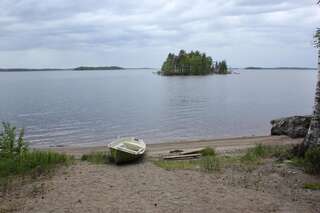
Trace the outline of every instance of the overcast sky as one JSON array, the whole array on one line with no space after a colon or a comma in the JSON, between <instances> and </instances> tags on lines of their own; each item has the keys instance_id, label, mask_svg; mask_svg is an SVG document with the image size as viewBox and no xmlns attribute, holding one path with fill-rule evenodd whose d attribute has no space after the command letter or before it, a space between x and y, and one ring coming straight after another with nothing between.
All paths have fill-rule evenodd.
<instances>
[{"instance_id":1,"label":"overcast sky","mask_svg":"<svg viewBox=\"0 0 320 213\"><path fill-rule=\"evenodd\" d=\"M315 5L316 0L156 0L29 0L0 0L0 67L72 67L80 65L117 65L131 67L160 67L169 52L177 52L181 49L189 50L199 50L205 52L216 60L226 59L229 64L234 67L255 66L305 66L316 67L316 50L312 45L312 37L316 27L320 27L320 7Z\"/></svg>"}]
</instances>

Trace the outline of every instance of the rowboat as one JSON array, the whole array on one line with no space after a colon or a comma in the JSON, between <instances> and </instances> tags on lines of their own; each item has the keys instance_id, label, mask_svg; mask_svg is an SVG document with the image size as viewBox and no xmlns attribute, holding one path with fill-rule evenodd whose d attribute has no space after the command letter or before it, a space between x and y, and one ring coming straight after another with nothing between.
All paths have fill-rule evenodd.
<instances>
[{"instance_id":1,"label":"rowboat","mask_svg":"<svg viewBox=\"0 0 320 213\"><path fill-rule=\"evenodd\" d=\"M143 140L141 139L130 137L132 138L122 138L112 142L112 143L108 144L108 148L110 149L112 159L113 159L116 164L131 162L136 160L140 158L144 155L146 148L146 146Z\"/></svg>"}]
</instances>

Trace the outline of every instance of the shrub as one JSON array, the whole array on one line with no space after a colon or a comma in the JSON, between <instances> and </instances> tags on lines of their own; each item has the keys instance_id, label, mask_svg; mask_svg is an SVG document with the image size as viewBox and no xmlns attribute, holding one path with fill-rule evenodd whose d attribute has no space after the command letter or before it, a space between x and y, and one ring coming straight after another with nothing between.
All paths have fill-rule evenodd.
<instances>
[{"instance_id":1,"label":"shrub","mask_svg":"<svg viewBox=\"0 0 320 213\"><path fill-rule=\"evenodd\" d=\"M209 147L207 147L201 151L201 155L204 156L216 156L216 153L214 149Z\"/></svg>"},{"instance_id":2,"label":"shrub","mask_svg":"<svg viewBox=\"0 0 320 213\"><path fill-rule=\"evenodd\" d=\"M11 126L9 123L3 123L3 131L0 135L0 185L6 184L9 180L11 176L23 175L28 174L35 174L35 176L38 176L45 172L47 172L58 165L64 164L68 164L73 158L66 155L52 152L42 151L30 151L27 146L23 139L24 133L23 128L20 132L18 138L16 135L16 127Z\"/></svg>"},{"instance_id":3,"label":"shrub","mask_svg":"<svg viewBox=\"0 0 320 213\"><path fill-rule=\"evenodd\" d=\"M304 158L305 165L307 172L314 174L320 174L320 146L316 146L308 149L305 155L305 160Z\"/></svg>"},{"instance_id":4,"label":"shrub","mask_svg":"<svg viewBox=\"0 0 320 213\"><path fill-rule=\"evenodd\" d=\"M24 134L24 129L21 129L18 138L16 135L16 127L12 127L9 123L4 122L2 123L3 127L3 131L0 135L0 157L10 158L16 156L20 155L28 150L27 144L25 143L23 138Z\"/></svg>"}]
</instances>

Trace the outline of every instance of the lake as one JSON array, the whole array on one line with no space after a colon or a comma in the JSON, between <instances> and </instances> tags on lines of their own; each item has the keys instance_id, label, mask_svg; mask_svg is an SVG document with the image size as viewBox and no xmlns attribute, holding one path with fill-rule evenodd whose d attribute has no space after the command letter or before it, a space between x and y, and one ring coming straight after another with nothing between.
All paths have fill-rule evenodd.
<instances>
[{"instance_id":1,"label":"lake","mask_svg":"<svg viewBox=\"0 0 320 213\"><path fill-rule=\"evenodd\" d=\"M120 70L116 71L61 71L39 72L0 72L0 121L8 121L20 128L24 126L26 134L25 138L32 146L43 147L59 145L72 146L85 146L106 144L115 138L122 136L134 136L143 138L148 143L155 143L171 141L220 138L270 134L270 120L286 116L311 114L314 96L316 79L316 71L304 70L239 70L240 74L199 76L171 77L160 76L152 72L157 70Z\"/></svg>"}]
</instances>

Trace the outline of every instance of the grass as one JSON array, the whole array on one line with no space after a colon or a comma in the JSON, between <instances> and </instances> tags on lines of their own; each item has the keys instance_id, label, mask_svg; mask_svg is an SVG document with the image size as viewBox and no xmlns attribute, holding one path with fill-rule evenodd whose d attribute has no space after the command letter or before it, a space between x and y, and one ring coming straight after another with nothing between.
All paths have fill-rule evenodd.
<instances>
[{"instance_id":1,"label":"grass","mask_svg":"<svg viewBox=\"0 0 320 213\"><path fill-rule=\"evenodd\" d=\"M253 147L254 148L249 148L246 152L241 158L242 163L247 164L258 164L262 163L263 159L267 158L271 158L274 157L281 161L285 159L289 159L291 158L290 153L289 151L291 146L281 146L277 145L275 146L258 144Z\"/></svg>"},{"instance_id":2,"label":"grass","mask_svg":"<svg viewBox=\"0 0 320 213\"><path fill-rule=\"evenodd\" d=\"M320 174L320 146L318 145L319 146L310 147L306 152L304 156L300 156L295 154L291 149L291 152L287 159L290 160L290 164L294 166L302 168L304 171L310 174L314 174L315 175Z\"/></svg>"},{"instance_id":3,"label":"grass","mask_svg":"<svg viewBox=\"0 0 320 213\"><path fill-rule=\"evenodd\" d=\"M24 140L24 131L22 128L19 132L15 126L11 126L9 122L2 122L2 132L0 132L0 188L5 189L12 179L21 176L30 175L35 178L41 175L50 171L55 168L59 165L66 165L70 163L74 158L66 155L52 152L44 151L33 151L28 148L28 144Z\"/></svg>"},{"instance_id":4,"label":"grass","mask_svg":"<svg viewBox=\"0 0 320 213\"><path fill-rule=\"evenodd\" d=\"M320 183L305 183L303 188L305 189L316 190L320 190Z\"/></svg>"},{"instance_id":5,"label":"grass","mask_svg":"<svg viewBox=\"0 0 320 213\"><path fill-rule=\"evenodd\" d=\"M202 171L209 172L216 171L220 171L221 167L220 159L214 156L204 156L200 158L199 162L200 168Z\"/></svg>"},{"instance_id":6,"label":"grass","mask_svg":"<svg viewBox=\"0 0 320 213\"><path fill-rule=\"evenodd\" d=\"M174 161L168 160L162 160L154 161L154 164L164 169L169 170L189 169L190 170L198 170L206 172L219 171L223 168L236 166L236 167L250 171L255 170L256 166L262 163L264 159L274 157L278 159L287 159L290 147L288 146L269 146L258 144L254 147L249 149L242 155L234 155L230 156L224 155L220 155L216 154L215 150L210 148L205 148L201 153L202 155L200 159L192 160L178 160Z\"/></svg>"},{"instance_id":7,"label":"grass","mask_svg":"<svg viewBox=\"0 0 320 213\"><path fill-rule=\"evenodd\" d=\"M86 161L97 164L102 164L109 163L113 160L111 160L111 156L109 152L93 152L89 154L82 155L81 159L82 161Z\"/></svg>"},{"instance_id":8,"label":"grass","mask_svg":"<svg viewBox=\"0 0 320 213\"><path fill-rule=\"evenodd\" d=\"M208 147L204 148L201 152L201 155L204 156L216 156L216 153L214 149L210 147Z\"/></svg>"},{"instance_id":9,"label":"grass","mask_svg":"<svg viewBox=\"0 0 320 213\"><path fill-rule=\"evenodd\" d=\"M168 170L187 170L198 169L199 167L196 162L196 160L160 160L155 160L157 161L153 161L153 163L161 168Z\"/></svg>"},{"instance_id":10,"label":"grass","mask_svg":"<svg viewBox=\"0 0 320 213\"><path fill-rule=\"evenodd\" d=\"M55 153L53 152L37 151L33 151L31 152L27 152L16 158L2 158L0 161L0 177L6 177L12 175L16 175L25 174L37 168L38 170L45 171L49 170L59 164L67 164L70 162L71 158L64 154Z\"/></svg>"},{"instance_id":11,"label":"grass","mask_svg":"<svg viewBox=\"0 0 320 213\"><path fill-rule=\"evenodd\" d=\"M51 171L60 165L68 165L73 161L73 157L68 156L64 154L54 153L55 152L37 151L29 151L17 156L10 158L0 158L0 186L3 186L9 183L12 178L19 176L31 175L31 177L35 178L43 174L45 174Z\"/></svg>"},{"instance_id":12,"label":"grass","mask_svg":"<svg viewBox=\"0 0 320 213\"><path fill-rule=\"evenodd\" d=\"M199 159L195 160L161 160L153 161L155 165L159 166L161 168L168 170L197 170L207 172L219 171L221 167L219 159L215 157L211 156L204 156Z\"/></svg>"},{"instance_id":13,"label":"grass","mask_svg":"<svg viewBox=\"0 0 320 213\"><path fill-rule=\"evenodd\" d=\"M209 147L208 147L201 151L201 155L202 155L200 159L192 160L161 160L153 161L155 165L159 166L161 168L168 170L198 170L202 171L207 172L219 171L221 167L221 164L219 159L216 154L215 150Z\"/></svg>"},{"instance_id":14,"label":"grass","mask_svg":"<svg viewBox=\"0 0 320 213\"><path fill-rule=\"evenodd\" d=\"M304 164L305 169L308 173L315 174L320 174L320 146L315 146L317 147L309 148L305 155L304 161L305 165Z\"/></svg>"}]
</instances>

